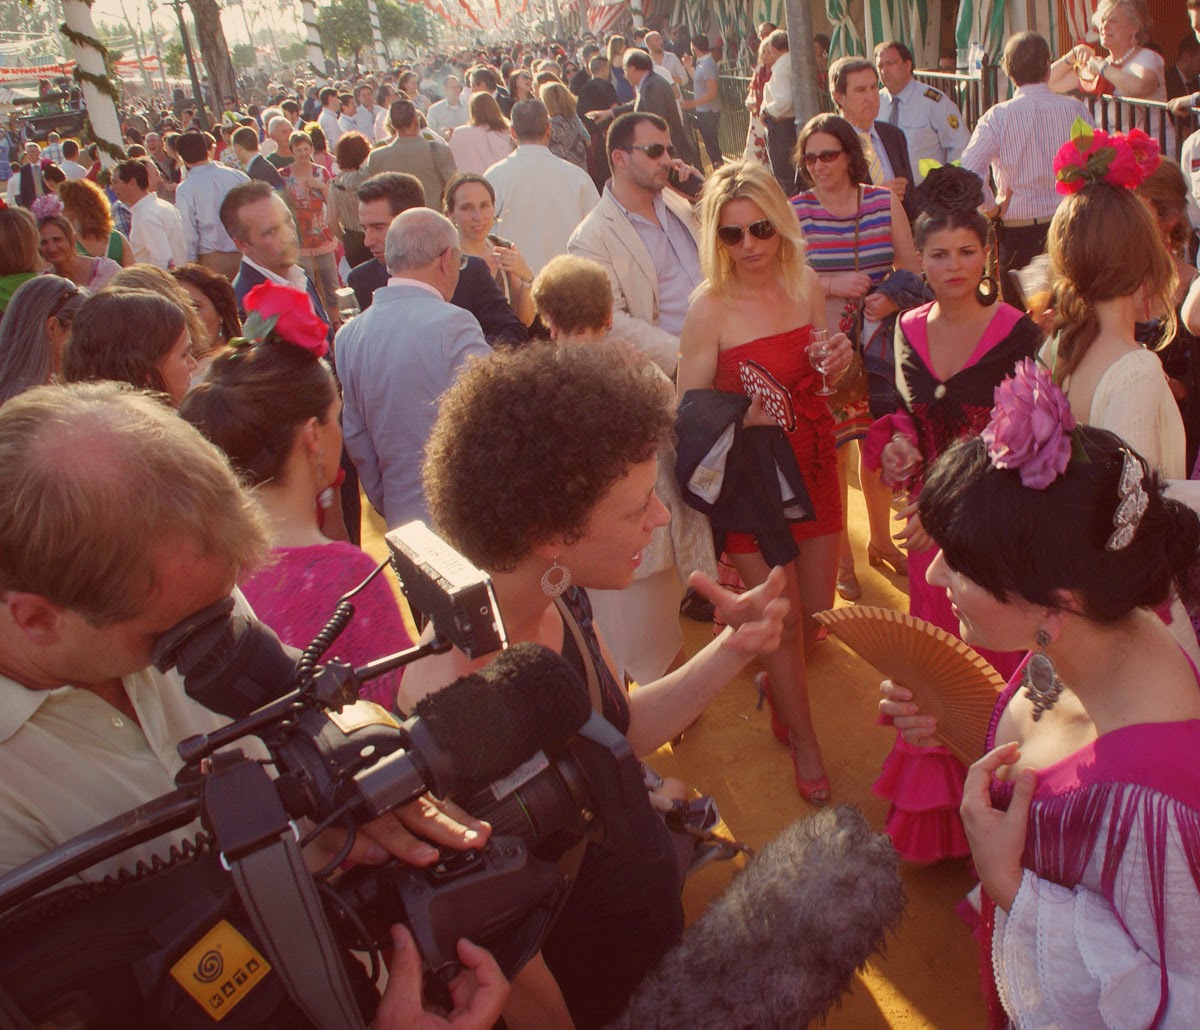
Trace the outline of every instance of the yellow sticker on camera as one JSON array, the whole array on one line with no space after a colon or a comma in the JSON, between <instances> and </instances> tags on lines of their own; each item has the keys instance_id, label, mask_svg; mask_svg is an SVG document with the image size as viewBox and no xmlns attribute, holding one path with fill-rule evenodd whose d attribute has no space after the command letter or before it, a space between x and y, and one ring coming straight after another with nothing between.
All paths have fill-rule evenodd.
<instances>
[{"instance_id":1,"label":"yellow sticker on camera","mask_svg":"<svg viewBox=\"0 0 1200 1030\"><path fill-rule=\"evenodd\" d=\"M270 971L271 967L246 938L227 921L221 920L170 969L171 976L201 1007L210 1018L219 1022L233 1010Z\"/></svg>"}]
</instances>

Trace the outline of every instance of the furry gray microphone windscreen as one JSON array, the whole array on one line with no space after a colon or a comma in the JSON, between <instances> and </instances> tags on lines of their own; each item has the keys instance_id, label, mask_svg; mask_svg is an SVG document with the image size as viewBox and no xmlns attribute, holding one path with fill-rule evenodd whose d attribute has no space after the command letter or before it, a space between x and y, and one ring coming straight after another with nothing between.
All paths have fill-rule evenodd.
<instances>
[{"instance_id":1,"label":"furry gray microphone windscreen","mask_svg":"<svg viewBox=\"0 0 1200 1030\"><path fill-rule=\"evenodd\" d=\"M768 843L638 987L624 1014L609 1030L653 1030L657 1028L801 1028L822 1016L849 987L854 974L884 942L886 933L897 926L906 903L896 853L887 837L872 832L859 810L845 804L792 824L782 835Z\"/></svg>"}]
</instances>

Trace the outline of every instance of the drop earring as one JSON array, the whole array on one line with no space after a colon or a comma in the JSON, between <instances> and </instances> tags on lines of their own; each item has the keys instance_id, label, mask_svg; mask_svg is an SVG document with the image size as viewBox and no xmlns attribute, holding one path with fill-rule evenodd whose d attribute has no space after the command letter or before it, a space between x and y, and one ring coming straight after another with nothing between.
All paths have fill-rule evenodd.
<instances>
[{"instance_id":1,"label":"drop earring","mask_svg":"<svg viewBox=\"0 0 1200 1030\"><path fill-rule=\"evenodd\" d=\"M572 578L568 568L560 564L556 556L551 566L541 576L541 588L548 597L557 597L561 595L571 586Z\"/></svg>"},{"instance_id":2,"label":"drop earring","mask_svg":"<svg viewBox=\"0 0 1200 1030\"><path fill-rule=\"evenodd\" d=\"M1030 656L1022 673L1022 686L1033 707L1033 718L1035 722L1039 721L1043 713L1053 708L1064 688L1051 659L1045 651L1051 642L1049 634L1043 629L1039 629L1035 638L1039 651Z\"/></svg>"},{"instance_id":3,"label":"drop earring","mask_svg":"<svg viewBox=\"0 0 1200 1030\"><path fill-rule=\"evenodd\" d=\"M320 490L317 497L318 503L322 509L327 511L332 508L334 501L334 487L331 485ZM325 478L324 459L324 454L323 449L318 451L317 460L317 474L318 482L322 482Z\"/></svg>"}]
</instances>

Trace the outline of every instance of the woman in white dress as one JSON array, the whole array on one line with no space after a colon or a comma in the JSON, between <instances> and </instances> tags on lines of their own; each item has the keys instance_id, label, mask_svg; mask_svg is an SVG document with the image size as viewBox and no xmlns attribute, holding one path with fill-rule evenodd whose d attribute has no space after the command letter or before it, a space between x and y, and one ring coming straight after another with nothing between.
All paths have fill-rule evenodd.
<instances>
[{"instance_id":1,"label":"woman in white dress","mask_svg":"<svg viewBox=\"0 0 1200 1030\"><path fill-rule=\"evenodd\" d=\"M1131 189L1115 185L1085 168L1081 178L1086 183L1064 199L1051 223L1047 243L1052 283L1053 328L1040 356L1064 391L1078 422L1115 432L1144 458L1165 479L1186 479L1186 437L1182 419L1158 355L1137 343L1134 327L1139 306L1168 312L1167 323L1174 323L1174 295L1178 279L1173 261L1149 212ZM1180 645L1200 664L1200 647L1178 600L1164 616ZM1129 164L1128 145L1120 136L1111 143L1118 155L1110 167ZM1141 167L1147 176L1159 163L1153 159Z\"/></svg>"}]
</instances>

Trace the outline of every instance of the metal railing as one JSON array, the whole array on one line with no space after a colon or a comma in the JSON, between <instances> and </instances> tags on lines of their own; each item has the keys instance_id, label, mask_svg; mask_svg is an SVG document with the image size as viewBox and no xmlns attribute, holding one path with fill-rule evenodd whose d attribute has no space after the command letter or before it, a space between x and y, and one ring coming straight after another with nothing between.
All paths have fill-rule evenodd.
<instances>
[{"instance_id":1,"label":"metal railing","mask_svg":"<svg viewBox=\"0 0 1200 1030\"><path fill-rule=\"evenodd\" d=\"M1158 101L1107 96L1087 96L1082 99L1091 112L1097 128L1110 132L1127 132L1133 128L1140 128L1157 140L1164 155L1178 162L1183 142L1196 127L1194 115L1176 118L1170 114L1166 103Z\"/></svg>"}]
</instances>

